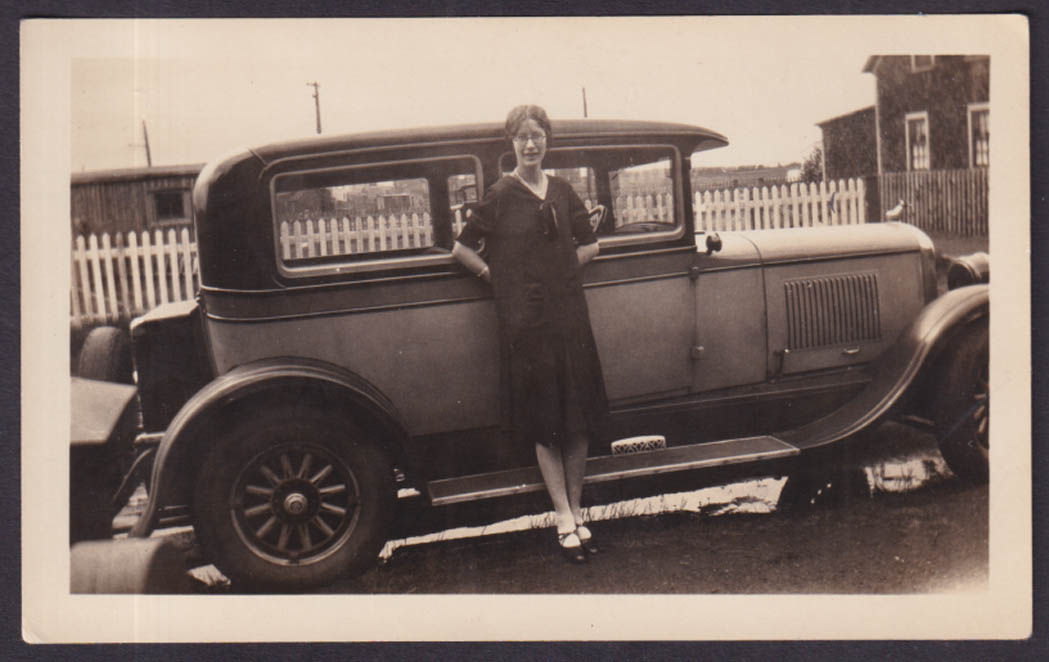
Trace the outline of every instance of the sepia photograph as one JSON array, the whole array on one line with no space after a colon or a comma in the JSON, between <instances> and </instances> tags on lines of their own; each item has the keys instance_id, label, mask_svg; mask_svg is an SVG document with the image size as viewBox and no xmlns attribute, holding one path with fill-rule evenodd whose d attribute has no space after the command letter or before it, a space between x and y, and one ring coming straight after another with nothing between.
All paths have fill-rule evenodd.
<instances>
[{"instance_id":1,"label":"sepia photograph","mask_svg":"<svg viewBox=\"0 0 1049 662\"><path fill-rule=\"evenodd\" d=\"M1022 16L926 16L25 21L22 25L23 632L27 641L1024 638L1031 630L1028 29Z\"/></svg>"}]
</instances>

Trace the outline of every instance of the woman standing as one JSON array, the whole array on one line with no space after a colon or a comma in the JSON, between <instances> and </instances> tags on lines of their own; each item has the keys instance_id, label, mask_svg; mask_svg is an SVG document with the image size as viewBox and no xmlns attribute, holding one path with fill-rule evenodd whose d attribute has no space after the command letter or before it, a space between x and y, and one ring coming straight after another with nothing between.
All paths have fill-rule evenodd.
<instances>
[{"instance_id":1,"label":"woman standing","mask_svg":"<svg viewBox=\"0 0 1049 662\"><path fill-rule=\"evenodd\" d=\"M598 550L584 522L580 505L588 444L603 423L607 408L603 379L582 287L581 267L597 256L599 248L584 205L566 180L543 173L542 164L551 136L551 125L543 108L528 104L511 109L505 125L507 139L512 145L517 162L513 172L497 181L467 216L467 223L454 246L453 254L464 266L493 285L500 327L503 420L514 443L534 443L538 464L557 516L558 541L568 560L581 563ZM477 252L483 239L487 252L487 264Z\"/></svg>"}]
</instances>

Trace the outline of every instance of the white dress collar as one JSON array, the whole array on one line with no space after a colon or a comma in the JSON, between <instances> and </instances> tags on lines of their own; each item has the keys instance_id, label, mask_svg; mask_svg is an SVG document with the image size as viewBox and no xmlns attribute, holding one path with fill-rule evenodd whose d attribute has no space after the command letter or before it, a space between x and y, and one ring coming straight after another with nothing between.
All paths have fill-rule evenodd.
<instances>
[{"instance_id":1,"label":"white dress collar","mask_svg":"<svg viewBox=\"0 0 1049 662\"><path fill-rule=\"evenodd\" d=\"M515 169L511 174L519 180L530 191L541 200L545 200L548 189L549 180L545 172L540 171L541 179L538 186L534 186L520 176Z\"/></svg>"}]
</instances>

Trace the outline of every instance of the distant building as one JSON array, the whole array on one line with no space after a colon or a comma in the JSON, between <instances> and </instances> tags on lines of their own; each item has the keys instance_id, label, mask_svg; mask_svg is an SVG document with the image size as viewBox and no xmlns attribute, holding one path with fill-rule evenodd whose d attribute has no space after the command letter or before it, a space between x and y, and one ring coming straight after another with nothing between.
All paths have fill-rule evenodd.
<instances>
[{"instance_id":1,"label":"distant building","mask_svg":"<svg viewBox=\"0 0 1049 662\"><path fill-rule=\"evenodd\" d=\"M690 173L692 191L716 190L770 186L778 186L800 179L801 164L796 163L772 166L708 167L692 167ZM797 171L797 177L792 181L788 176L791 171Z\"/></svg>"},{"instance_id":2,"label":"distant building","mask_svg":"<svg viewBox=\"0 0 1049 662\"><path fill-rule=\"evenodd\" d=\"M818 123L823 131L826 175L831 178L909 171L981 168L989 166L989 55L872 55L861 70L876 77L876 106Z\"/></svg>"},{"instance_id":3,"label":"distant building","mask_svg":"<svg viewBox=\"0 0 1049 662\"><path fill-rule=\"evenodd\" d=\"M989 56L973 55L909 55L887 56L876 55L869 57L862 70L876 77L876 126L878 173L989 167Z\"/></svg>"},{"instance_id":4,"label":"distant building","mask_svg":"<svg viewBox=\"0 0 1049 662\"><path fill-rule=\"evenodd\" d=\"M193 220L191 193L194 182L203 165L184 165L99 171L76 173L71 176L70 195L72 230L74 235L110 233L189 227Z\"/></svg>"},{"instance_id":5,"label":"distant building","mask_svg":"<svg viewBox=\"0 0 1049 662\"><path fill-rule=\"evenodd\" d=\"M859 110L817 123L822 132L823 154L823 175L825 180L838 180L877 174L876 111L874 105Z\"/></svg>"}]
</instances>

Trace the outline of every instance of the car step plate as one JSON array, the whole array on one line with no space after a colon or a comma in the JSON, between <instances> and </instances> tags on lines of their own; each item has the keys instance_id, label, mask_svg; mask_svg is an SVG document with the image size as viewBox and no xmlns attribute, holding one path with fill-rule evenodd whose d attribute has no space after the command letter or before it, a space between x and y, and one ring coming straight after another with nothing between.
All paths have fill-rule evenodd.
<instances>
[{"instance_id":1,"label":"car step plate","mask_svg":"<svg viewBox=\"0 0 1049 662\"><path fill-rule=\"evenodd\" d=\"M781 458L799 454L799 448L772 436L764 435L636 452L631 452L587 458L585 483L592 483L709 467ZM433 505L443 505L543 490L544 486L538 467L532 466L496 472L432 481L426 485Z\"/></svg>"}]
</instances>

